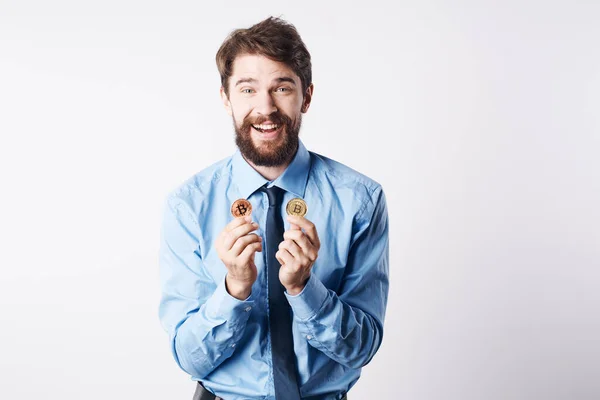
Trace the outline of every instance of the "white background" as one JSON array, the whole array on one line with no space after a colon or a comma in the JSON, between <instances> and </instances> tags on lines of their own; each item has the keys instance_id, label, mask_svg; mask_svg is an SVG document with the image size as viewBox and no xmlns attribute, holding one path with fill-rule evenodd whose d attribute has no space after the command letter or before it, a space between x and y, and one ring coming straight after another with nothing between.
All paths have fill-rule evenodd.
<instances>
[{"instance_id":1,"label":"white background","mask_svg":"<svg viewBox=\"0 0 600 400\"><path fill-rule=\"evenodd\" d=\"M312 54L315 92L300 135L307 147L351 166L383 184L390 210L391 282L383 346L350 394L352 400L371 398L424 400L599 399L600 387L600 2L588 1L367 2L362 6L341 2L262 2L50 1L0 1L0 307L0 399L190 399L195 385L176 365L158 319L158 251L161 208L165 195L191 175L234 151L232 124L218 97L219 79L213 56L230 30L251 25L273 14L295 24Z\"/></svg>"}]
</instances>

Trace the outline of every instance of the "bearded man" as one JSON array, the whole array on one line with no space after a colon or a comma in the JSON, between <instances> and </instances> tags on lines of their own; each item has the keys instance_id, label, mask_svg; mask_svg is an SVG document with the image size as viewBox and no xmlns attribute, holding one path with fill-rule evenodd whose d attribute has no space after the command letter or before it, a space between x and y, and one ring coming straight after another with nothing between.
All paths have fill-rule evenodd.
<instances>
[{"instance_id":1,"label":"bearded man","mask_svg":"<svg viewBox=\"0 0 600 400\"><path fill-rule=\"evenodd\" d=\"M221 97L226 110L232 118L238 151L196 174L167 195L161 232L160 271L162 294L159 310L161 323L169 335L172 354L180 368L198 382L193 399L344 399L381 345L389 282L388 216L385 196L380 184L346 166L324 156L308 151L299 139L302 115L308 111L313 93L310 55L293 24L271 17L249 28L232 31L218 50L216 60L221 79Z\"/></svg>"}]
</instances>

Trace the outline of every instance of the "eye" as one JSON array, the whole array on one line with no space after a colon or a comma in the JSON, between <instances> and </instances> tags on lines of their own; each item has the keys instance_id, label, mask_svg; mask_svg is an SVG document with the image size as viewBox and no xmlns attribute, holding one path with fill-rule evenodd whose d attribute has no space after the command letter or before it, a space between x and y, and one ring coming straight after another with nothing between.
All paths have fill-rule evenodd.
<instances>
[{"instance_id":1,"label":"eye","mask_svg":"<svg viewBox=\"0 0 600 400\"><path fill-rule=\"evenodd\" d=\"M280 87L275 90L277 92L287 92L291 91L291 89L287 87Z\"/></svg>"},{"instance_id":2,"label":"eye","mask_svg":"<svg viewBox=\"0 0 600 400\"><path fill-rule=\"evenodd\" d=\"M248 94L253 92L253 89L247 88L245 88L241 90L241 94L242 93Z\"/></svg>"}]
</instances>

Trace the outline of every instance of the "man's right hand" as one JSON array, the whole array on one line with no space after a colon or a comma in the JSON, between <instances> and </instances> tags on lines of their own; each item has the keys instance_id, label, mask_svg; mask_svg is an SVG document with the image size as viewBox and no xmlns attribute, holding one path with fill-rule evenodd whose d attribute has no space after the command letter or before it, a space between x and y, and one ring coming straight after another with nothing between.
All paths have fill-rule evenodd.
<instances>
[{"instance_id":1,"label":"man's right hand","mask_svg":"<svg viewBox=\"0 0 600 400\"><path fill-rule=\"evenodd\" d=\"M254 260L255 252L262 252L262 238L255 234L248 234L258 228L258 224L252 222L251 216L236 218L227 225L215 241L215 247L221 260L227 268L226 283L226 289L230 295L240 300L245 300L251 293L251 288L257 277L257 270Z\"/></svg>"}]
</instances>

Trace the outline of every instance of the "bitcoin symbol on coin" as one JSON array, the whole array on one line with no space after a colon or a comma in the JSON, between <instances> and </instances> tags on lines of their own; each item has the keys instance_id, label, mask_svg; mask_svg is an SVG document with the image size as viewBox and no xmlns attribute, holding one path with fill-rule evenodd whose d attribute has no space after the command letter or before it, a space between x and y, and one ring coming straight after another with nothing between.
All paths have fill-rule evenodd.
<instances>
[{"instance_id":1,"label":"bitcoin symbol on coin","mask_svg":"<svg viewBox=\"0 0 600 400\"><path fill-rule=\"evenodd\" d=\"M304 217L306 215L307 211L307 206L305 202L301 199L299 198L294 198L288 202L286 207L286 211L288 215L292 215Z\"/></svg>"},{"instance_id":2,"label":"bitcoin symbol on coin","mask_svg":"<svg viewBox=\"0 0 600 400\"><path fill-rule=\"evenodd\" d=\"M237 206L238 214L243 215L245 215L247 210L247 208L242 204L238 204Z\"/></svg>"},{"instance_id":3,"label":"bitcoin symbol on coin","mask_svg":"<svg viewBox=\"0 0 600 400\"><path fill-rule=\"evenodd\" d=\"M242 217L250 215L252 211L252 207L250 203L250 202L245 199L238 199L232 204L231 211L232 215L237 218L238 217Z\"/></svg>"}]
</instances>

